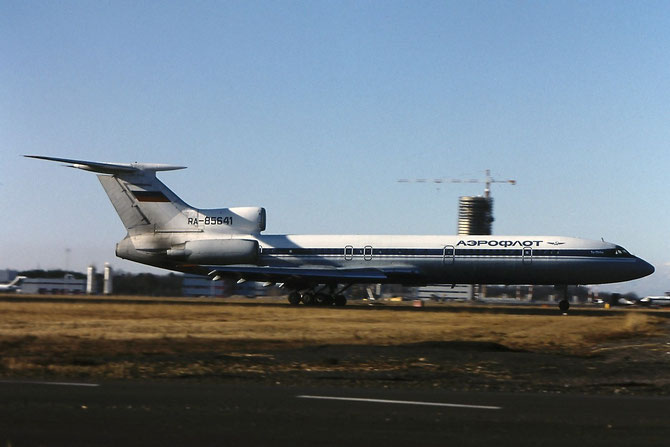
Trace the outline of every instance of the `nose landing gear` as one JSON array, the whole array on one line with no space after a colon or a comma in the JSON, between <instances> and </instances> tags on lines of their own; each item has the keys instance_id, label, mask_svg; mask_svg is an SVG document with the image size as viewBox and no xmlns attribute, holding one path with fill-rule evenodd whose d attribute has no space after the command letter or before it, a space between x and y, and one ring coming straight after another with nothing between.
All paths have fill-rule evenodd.
<instances>
[{"instance_id":1,"label":"nose landing gear","mask_svg":"<svg viewBox=\"0 0 670 447\"><path fill-rule=\"evenodd\" d=\"M568 298L568 286L566 285L556 285L554 289L559 290L562 294L562 298L558 303L560 311L565 315L567 315L567 313L570 307L570 304Z\"/></svg>"}]
</instances>

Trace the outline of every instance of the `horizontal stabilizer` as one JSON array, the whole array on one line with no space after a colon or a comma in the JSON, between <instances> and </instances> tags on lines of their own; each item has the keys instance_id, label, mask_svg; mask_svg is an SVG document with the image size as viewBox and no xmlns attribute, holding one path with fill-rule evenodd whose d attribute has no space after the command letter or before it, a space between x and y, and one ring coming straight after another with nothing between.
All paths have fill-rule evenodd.
<instances>
[{"instance_id":1,"label":"horizontal stabilizer","mask_svg":"<svg viewBox=\"0 0 670 447\"><path fill-rule=\"evenodd\" d=\"M139 171L163 171L185 169L185 166L177 166L164 164L144 163L118 163L98 162L42 156L34 155L24 155L25 157L65 163L70 167L95 172L114 175L131 173Z\"/></svg>"}]
</instances>

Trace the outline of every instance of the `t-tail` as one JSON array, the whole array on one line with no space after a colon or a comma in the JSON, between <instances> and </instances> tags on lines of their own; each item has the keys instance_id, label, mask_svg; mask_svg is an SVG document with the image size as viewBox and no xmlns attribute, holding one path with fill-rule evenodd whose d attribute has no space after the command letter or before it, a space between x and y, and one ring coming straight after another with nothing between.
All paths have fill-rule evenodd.
<instances>
[{"instance_id":1,"label":"t-tail","mask_svg":"<svg viewBox=\"0 0 670 447\"><path fill-rule=\"evenodd\" d=\"M156 172L186 169L182 166L144 163L118 163L96 162L32 155L26 157L65 163L70 167L98 173L98 178L128 232L126 238L117 245L117 255L123 258L167 268L174 268L173 262L181 263L185 261L206 262L213 257L221 257L222 249L210 254L203 253L204 247L212 247L212 240L217 240L219 245L227 245L224 250L231 254L236 262L245 261L245 257L235 257L235 253L249 253L248 260L254 259L258 247L247 247L242 235L256 235L265 229L266 215L264 207L242 207L211 209L201 209L190 206L185 202L156 177Z\"/></svg>"}]
</instances>

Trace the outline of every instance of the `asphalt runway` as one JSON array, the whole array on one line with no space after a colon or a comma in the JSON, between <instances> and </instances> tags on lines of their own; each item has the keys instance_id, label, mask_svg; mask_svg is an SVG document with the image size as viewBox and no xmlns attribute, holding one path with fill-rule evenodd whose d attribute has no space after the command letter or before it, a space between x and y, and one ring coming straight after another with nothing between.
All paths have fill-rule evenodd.
<instances>
[{"instance_id":1,"label":"asphalt runway","mask_svg":"<svg viewBox=\"0 0 670 447\"><path fill-rule=\"evenodd\" d=\"M386 388L343 388L272 386L244 382L222 384L173 382L76 384L17 381L0 381L0 442L2 446L151 446L155 445L242 446L264 445L283 446L361 446L530 445L534 446L597 445L607 446L668 445L670 398L614 396L587 396L564 394L461 393L438 390L397 390Z\"/></svg>"}]
</instances>

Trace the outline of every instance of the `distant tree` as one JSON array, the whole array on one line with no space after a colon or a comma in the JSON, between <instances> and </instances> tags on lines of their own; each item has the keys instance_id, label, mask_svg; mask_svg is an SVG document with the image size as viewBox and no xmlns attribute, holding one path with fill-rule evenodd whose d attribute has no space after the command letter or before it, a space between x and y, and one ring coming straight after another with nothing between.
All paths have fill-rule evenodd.
<instances>
[{"instance_id":1,"label":"distant tree","mask_svg":"<svg viewBox=\"0 0 670 447\"><path fill-rule=\"evenodd\" d=\"M624 294L623 297L628 300L631 301L635 302L636 301L640 298L639 297L635 292L631 292Z\"/></svg>"},{"instance_id":2,"label":"distant tree","mask_svg":"<svg viewBox=\"0 0 670 447\"><path fill-rule=\"evenodd\" d=\"M128 273L118 273L114 276L113 283L114 294L125 295L167 296L182 296L182 276L174 273L170 273L166 275L158 275L147 273L134 274Z\"/></svg>"}]
</instances>

